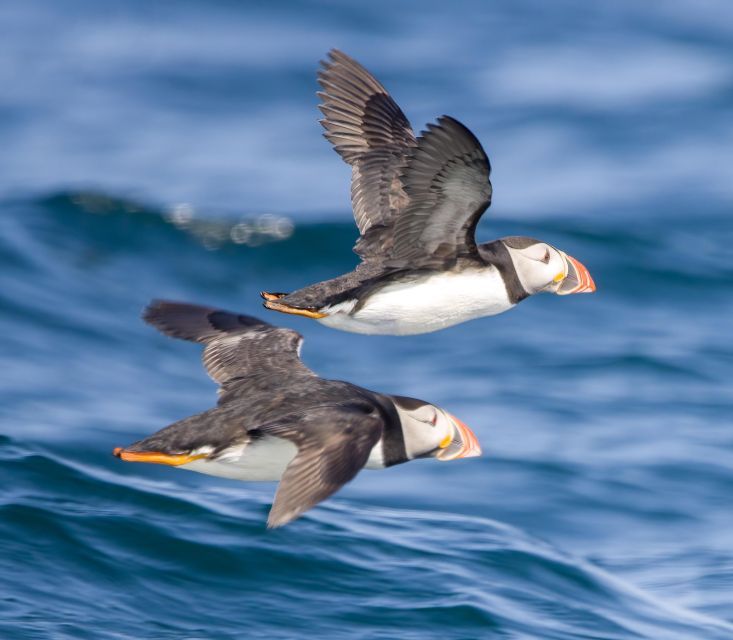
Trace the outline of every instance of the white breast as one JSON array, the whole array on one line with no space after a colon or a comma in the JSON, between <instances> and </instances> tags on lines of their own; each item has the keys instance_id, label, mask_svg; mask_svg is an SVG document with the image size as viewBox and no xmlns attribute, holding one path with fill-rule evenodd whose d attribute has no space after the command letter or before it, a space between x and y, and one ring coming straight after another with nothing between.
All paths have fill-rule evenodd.
<instances>
[{"instance_id":1,"label":"white breast","mask_svg":"<svg viewBox=\"0 0 733 640\"><path fill-rule=\"evenodd\" d=\"M180 466L182 468L210 475L238 480L253 481L276 481L280 479L286 467L295 455L297 451L296 445L285 439L265 436L250 443L231 448L223 455L214 460L202 459L196 460Z\"/></svg>"},{"instance_id":2,"label":"white breast","mask_svg":"<svg viewBox=\"0 0 733 640\"><path fill-rule=\"evenodd\" d=\"M424 333L434 331L479 317L498 314L514 306L510 301L501 275L493 266L454 272L437 273L421 280L387 285L370 296L361 307L354 311L357 301L348 301L324 310L329 314L318 321L328 326L347 331L370 334L403 335Z\"/></svg>"},{"instance_id":3,"label":"white breast","mask_svg":"<svg viewBox=\"0 0 733 640\"><path fill-rule=\"evenodd\" d=\"M297 452L297 447L291 442L285 439L265 436L245 445L239 445L228 450L221 456L213 460L200 459L178 466L180 468L219 477L245 481L279 481L286 468ZM381 439L373 448L365 467L373 469L384 468Z\"/></svg>"}]
</instances>

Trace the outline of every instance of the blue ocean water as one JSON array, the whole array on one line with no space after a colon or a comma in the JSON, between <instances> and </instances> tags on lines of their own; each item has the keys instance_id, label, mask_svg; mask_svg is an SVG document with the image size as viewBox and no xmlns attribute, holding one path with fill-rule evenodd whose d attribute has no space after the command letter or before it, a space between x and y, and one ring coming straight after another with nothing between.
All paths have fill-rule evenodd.
<instances>
[{"instance_id":1,"label":"blue ocean water","mask_svg":"<svg viewBox=\"0 0 733 640\"><path fill-rule=\"evenodd\" d=\"M109 2L28 2L0 6L0 330L0 638L322 638L733 639L733 313L733 207L733 8L728 2L539 2L367 3ZM320 136L314 92L316 62L334 45L363 61L390 89L416 127L444 112L463 120L483 142L493 162L494 203L477 230L480 240L521 234L543 238L584 262L599 287L593 296L537 296L508 313L428 335L398 338L346 334L261 309L258 291L291 289L341 273L355 264L347 169ZM341 492L281 531L263 527L275 485L230 482L161 467L121 463L110 451L213 404L216 390L200 366L197 346L163 338L139 320L140 309L154 296L188 300L259 315L304 333L303 360L321 374L385 392L422 397L447 408L475 429L485 456L447 464L421 460L380 472L365 471Z\"/></svg>"}]
</instances>

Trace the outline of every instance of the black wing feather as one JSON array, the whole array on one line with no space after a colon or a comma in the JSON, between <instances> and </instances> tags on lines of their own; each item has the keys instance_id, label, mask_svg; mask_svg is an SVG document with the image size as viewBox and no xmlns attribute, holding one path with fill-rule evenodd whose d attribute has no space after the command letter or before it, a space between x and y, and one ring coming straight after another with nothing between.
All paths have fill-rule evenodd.
<instances>
[{"instance_id":1,"label":"black wing feather","mask_svg":"<svg viewBox=\"0 0 733 640\"><path fill-rule=\"evenodd\" d=\"M329 59L322 62L323 68L319 73L318 79L323 91L317 93L323 102L319 107L325 118L321 122L325 130L325 136L344 160L352 166L352 204L356 223L362 234L375 225L386 225L406 203L399 179L399 172L409 149L417 142L407 118L383 86L362 66L344 53L334 49L329 54ZM357 252L365 259L376 253L363 245Z\"/></svg>"},{"instance_id":2,"label":"black wing feather","mask_svg":"<svg viewBox=\"0 0 733 640\"><path fill-rule=\"evenodd\" d=\"M388 266L446 267L460 258L477 258L474 232L478 221L491 202L490 163L479 141L464 125L449 116L442 116L435 125L428 125L428 130L421 135L416 146L411 151L401 180L410 203L396 219L393 227L394 245L387 260Z\"/></svg>"},{"instance_id":3,"label":"black wing feather","mask_svg":"<svg viewBox=\"0 0 733 640\"><path fill-rule=\"evenodd\" d=\"M377 411L368 404L321 406L311 410L298 421L265 426L260 428L264 433L292 441L298 448L298 452L286 469L280 481L268 519L268 527L279 527L297 518L303 513L334 493L356 476L366 463L372 449L383 434L383 422Z\"/></svg>"},{"instance_id":4,"label":"black wing feather","mask_svg":"<svg viewBox=\"0 0 733 640\"><path fill-rule=\"evenodd\" d=\"M490 164L481 144L467 128L453 118L443 116L416 140L407 118L382 85L356 61L338 50L332 50L319 73L321 91L324 134L344 160L352 166L351 196L355 219L361 235L355 246L356 253L366 262L380 263L389 268L419 267L444 268L462 257L477 258L474 231L479 219L491 202Z\"/></svg>"},{"instance_id":5,"label":"black wing feather","mask_svg":"<svg viewBox=\"0 0 733 640\"><path fill-rule=\"evenodd\" d=\"M251 377L263 378L275 374L282 381L304 375L315 376L301 361L298 355L303 336L293 330L275 327L254 317L202 306L176 302L156 300L147 307L143 315L144 320L169 336L205 344L202 359L208 374L220 384Z\"/></svg>"}]
</instances>

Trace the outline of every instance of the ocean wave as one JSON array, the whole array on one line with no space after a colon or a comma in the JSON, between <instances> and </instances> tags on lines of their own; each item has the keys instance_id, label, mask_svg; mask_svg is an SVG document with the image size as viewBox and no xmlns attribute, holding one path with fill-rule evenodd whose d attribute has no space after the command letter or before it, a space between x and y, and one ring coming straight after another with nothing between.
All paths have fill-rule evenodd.
<instances>
[{"instance_id":1,"label":"ocean wave","mask_svg":"<svg viewBox=\"0 0 733 640\"><path fill-rule=\"evenodd\" d=\"M308 601L307 611L330 611L324 619L309 617L310 632L328 633L333 637L348 637L353 624L369 626L376 638L400 628L400 637L418 638L425 627L447 638L463 638L493 630L501 637L581 638L590 631L602 638L650 637L688 638L704 631L706 638L728 637L733 627L655 598L577 557L570 556L512 526L480 517L391 508L367 508L337 499L306 515L299 525L270 533L263 528L266 503L227 489L201 488L193 495L167 483L120 480L104 469L65 462L50 451L34 451L6 437L0 443L3 483L14 488L0 503L0 531L5 539L2 569L15 572L13 611L21 619L34 619L34 601L57 596L64 602L64 616L47 615L33 623L50 633L62 633L74 613L85 615L85 628L96 629L96 637L175 637L208 634L214 617L217 637L239 637L244 619L259 630L281 636L298 633L304 620L302 609L290 606L294 598ZM43 569L50 578L40 585L34 575ZM23 570L17 571L16 558L24 557ZM53 576L64 577L61 591Z\"/></svg>"},{"instance_id":2,"label":"ocean wave","mask_svg":"<svg viewBox=\"0 0 733 640\"><path fill-rule=\"evenodd\" d=\"M727 285L727 272L709 273L710 253L674 234L662 236L650 221L633 227L610 221L591 230L574 221L488 220L479 232L488 237L517 233L545 237L582 259L591 269L602 293L594 304L541 297L506 315L431 336L393 340L342 334L284 317L273 318L308 334L303 356L317 371L386 391L428 397L468 420L486 444L487 457L472 466L446 469L413 463L382 480L364 473L343 492L282 531L264 530L272 487L216 481L167 469L121 465L110 450L208 406L214 397L192 346L162 339L139 322L139 311L150 298L165 296L210 303L261 315L259 288L296 286L334 275L356 263L350 248L357 233L351 220L298 222L288 235L267 231L254 243L239 243L231 233L243 218L223 212L189 212L97 192L66 191L1 201L11 223L0 243L5 268L0 275L0 323L11 351L0 363L15 374L6 378L0 451L2 568L15 582L1 589L6 608L29 634L100 638L193 637L240 638L246 626L273 637L298 637L303 628L328 637L353 637L354 629L376 638L468 637L555 638L725 638L732 628L613 575L587 559L596 551L564 552L556 541L583 539L569 523L593 520L592 535L610 544L603 528L620 532L629 520L653 526L705 526L696 504L715 512L713 496L731 486L715 422L704 433L695 421L684 457L671 430L650 417L666 406L666 425L675 424L676 414L705 411L721 398L719 379L725 364L713 320L667 324L672 314L691 314L690 301L717 300ZM677 472L705 488L670 506L663 499ZM0 623L2 637L18 637L18 623ZM524 526L528 508L539 513L531 529ZM503 487L523 494L522 500L495 493ZM723 249L724 231L707 248ZM559 509L577 510L577 516L558 517ZM634 470L627 478L616 476L627 464ZM713 229L721 223L715 211L708 221ZM606 554L623 554L620 541Z\"/></svg>"}]
</instances>

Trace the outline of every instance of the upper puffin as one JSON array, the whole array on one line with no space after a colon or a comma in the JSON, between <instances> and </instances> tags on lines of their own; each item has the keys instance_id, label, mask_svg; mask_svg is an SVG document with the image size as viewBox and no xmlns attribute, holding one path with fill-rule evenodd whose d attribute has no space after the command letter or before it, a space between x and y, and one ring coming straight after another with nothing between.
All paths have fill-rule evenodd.
<instances>
[{"instance_id":1,"label":"upper puffin","mask_svg":"<svg viewBox=\"0 0 733 640\"><path fill-rule=\"evenodd\" d=\"M474 235L478 221L491 202L490 161L478 140L465 126L449 116L442 116L416 139L407 118L382 85L357 62L338 50L332 50L318 75L325 136L352 169L352 205L360 236L353 248L362 261L353 272L286 294L262 292L266 308L314 318L329 326L356 333L402 335L431 332L478 317L502 313L530 295L547 290L561 295L596 291L588 270L578 261L549 244L527 237L507 237L477 246Z\"/></svg>"}]
</instances>

